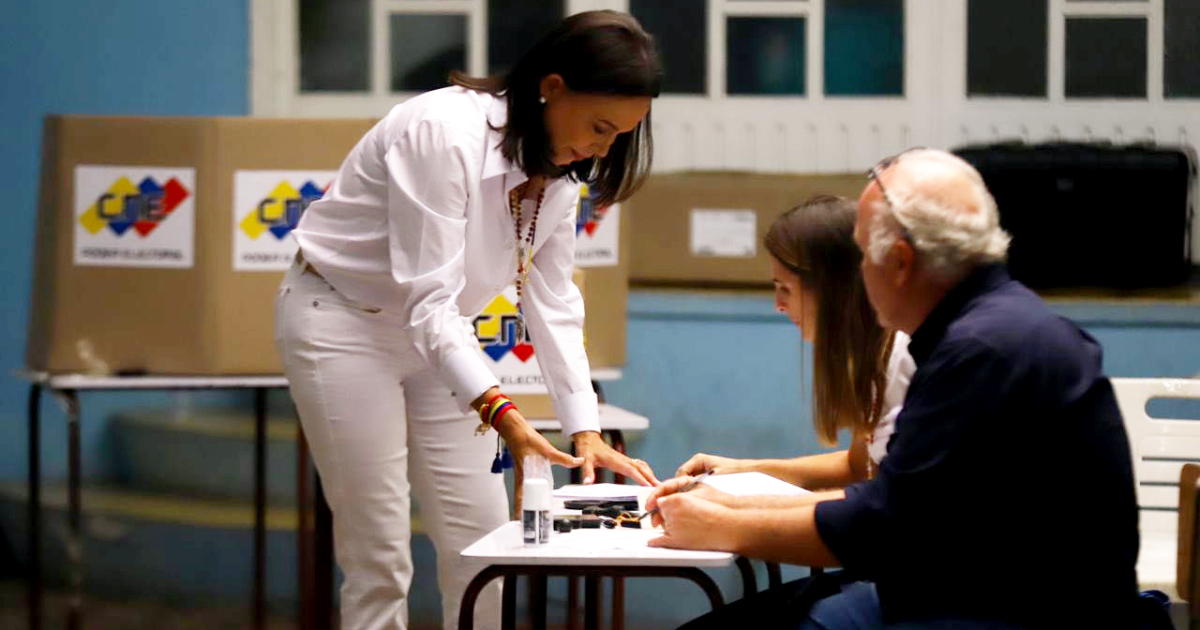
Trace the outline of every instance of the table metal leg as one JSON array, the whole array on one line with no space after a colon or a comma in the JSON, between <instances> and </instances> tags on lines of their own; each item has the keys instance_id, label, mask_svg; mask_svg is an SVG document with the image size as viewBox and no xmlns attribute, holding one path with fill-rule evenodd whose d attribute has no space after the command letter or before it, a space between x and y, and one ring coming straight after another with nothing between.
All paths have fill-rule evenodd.
<instances>
[{"instance_id":1,"label":"table metal leg","mask_svg":"<svg viewBox=\"0 0 1200 630\"><path fill-rule=\"evenodd\" d=\"M625 589L624 578L619 576L612 579L612 615L611 626L612 630L624 630L624 609Z\"/></svg>"},{"instance_id":2,"label":"table metal leg","mask_svg":"<svg viewBox=\"0 0 1200 630\"><path fill-rule=\"evenodd\" d=\"M735 563L741 575L743 586L743 597L748 597L757 592L756 578L752 564L748 559L742 556L737 556Z\"/></svg>"},{"instance_id":3,"label":"table metal leg","mask_svg":"<svg viewBox=\"0 0 1200 630\"><path fill-rule=\"evenodd\" d=\"M585 602L584 625L585 630L598 630L602 624L601 600L603 593L600 580L601 576L597 575L589 575L584 578L585 592Z\"/></svg>"},{"instance_id":4,"label":"table metal leg","mask_svg":"<svg viewBox=\"0 0 1200 630\"><path fill-rule=\"evenodd\" d=\"M774 562L766 562L768 577L768 587L773 588L781 585L782 581L780 565Z\"/></svg>"},{"instance_id":5,"label":"table metal leg","mask_svg":"<svg viewBox=\"0 0 1200 630\"><path fill-rule=\"evenodd\" d=\"M501 626L502 630L515 630L517 579L516 573L504 575L502 586L502 599ZM478 594L477 591L472 597L472 606L463 613L472 619L473 624L474 608L474 601Z\"/></svg>"},{"instance_id":6,"label":"table metal leg","mask_svg":"<svg viewBox=\"0 0 1200 630\"><path fill-rule=\"evenodd\" d=\"M326 501L318 471L315 476L314 489L315 496L313 545L315 557L313 572L314 576L313 584L316 594L314 601L314 616L316 620L315 630L332 630L334 617L333 596L333 579L334 575L332 520L332 513Z\"/></svg>"},{"instance_id":7,"label":"table metal leg","mask_svg":"<svg viewBox=\"0 0 1200 630\"><path fill-rule=\"evenodd\" d=\"M40 403L42 388L38 383L30 386L28 405L28 505L29 587L28 596L29 630L41 630L44 591L41 550L41 527L40 430Z\"/></svg>"},{"instance_id":8,"label":"table metal leg","mask_svg":"<svg viewBox=\"0 0 1200 630\"><path fill-rule=\"evenodd\" d=\"M69 570L69 586L70 590L67 623L68 630L80 630L82 622L83 579L82 493L80 414L77 393L73 390L52 390L67 414L68 426L68 507L69 533L67 547Z\"/></svg>"},{"instance_id":9,"label":"table metal leg","mask_svg":"<svg viewBox=\"0 0 1200 630\"><path fill-rule=\"evenodd\" d=\"M547 598L548 576L544 575L539 575L530 577L530 600L531 608L530 613L534 630L546 630L547 626Z\"/></svg>"},{"instance_id":10,"label":"table metal leg","mask_svg":"<svg viewBox=\"0 0 1200 630\"><path fill-rule=\"evenodd\" d=\"M578 576L567 576L568 585L567 604L567 630L578 630L579 626L578 611L580 585Z\"/></svg>"},{"instance_id":11,"label":"table metal leg","mask_svg":"<svg viewBox=\"0 0 1200 630\"><path fill-rule=\"evenodd\" d=\"M714 610L724 605L723 598L715 581L701 569L693 567L598 566L528 565L492 565L484 568L474 577L465 590L460 605L459 630L472 630L474 626L473 614L478 595L487 584L500 577L504 577L505 591L503 602L504 628L511 628L513 624L510 612L515 613L515 591L512 587L517 575L583 577L591 590L591 584L599 585L598 578L607 576L642 577L670 577L686 579L696 583L706 594ZM597 602L599 593L589 593L588 602ZM595 622L595 617L589 616L588 623Z\"/></svg>"},{"instance_id":12,"label":"table metal leg","mask_svg":"<svg viewBox=\"0 0 1200 630\"><path fill-rule=\"evenodd\" d=\"M307 443L302 431L298 429L296 445L297 531L298 584L298 630L315 630L313 609L315 596L313 585L313 549L312 540L310 470L308 464L309 453Z\"/></svg>"},{"instance_id":13,"label":"table metal leg","mask_svg":"<svg viewBox=\"0 0 1200 630\"><path fill-rule=\"evenodd\" d=\"M265 629L266 619L265 607L266 557L266 443L267 390L263 388L255 388L254 393L255 423L254 514L254 533L253 616L254 628L261 630Z\"/></svg>"}]
</instances>

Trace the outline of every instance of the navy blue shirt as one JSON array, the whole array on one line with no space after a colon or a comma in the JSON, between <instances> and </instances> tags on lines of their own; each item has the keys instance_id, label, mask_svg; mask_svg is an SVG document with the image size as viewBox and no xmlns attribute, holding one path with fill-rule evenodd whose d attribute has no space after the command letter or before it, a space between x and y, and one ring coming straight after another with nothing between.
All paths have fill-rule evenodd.
<instances>
[{"instance_id":1,"label":"navy blue shirt","mask_svg":"<svg viewBox=\"0 0 1200 630\"><path fill-rule=\"evenodd\" d=\"M886 622L942 616L990 617L1033 628L1132 627L1130 617L1136 598L1137 510L1128 437L1110 385L1101 368L1102 351L1097 342L1073 323L1050 312L1034 293L1010 277L1003 264L979 269L952 290L912 335L909 351L918 365L876 479L848 487L846 500L823 502L816 507L816 525L824 542L849 572L876 582Z\"/></svg>"}]
</instances>

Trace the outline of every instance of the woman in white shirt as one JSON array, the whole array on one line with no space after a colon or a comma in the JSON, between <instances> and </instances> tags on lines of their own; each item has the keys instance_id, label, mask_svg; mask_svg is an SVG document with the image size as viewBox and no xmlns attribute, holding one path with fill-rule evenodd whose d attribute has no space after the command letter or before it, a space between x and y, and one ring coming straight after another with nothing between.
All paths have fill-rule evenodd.
<instances>
[{"instance_id":1,"label":"woman in white shirt","mask_svg":"<svg viewBox=\"0 0 1200 630\"><path fill-rule=\"evenodd\" d=\"M860 276L861 255L852 237L856 215L854 202L839 197L817 196L777 218L763 240L772 257L776 310L785 313L799 329L804 340L813 344L814 382L813 418L818 438L827 445L837 444L839 430L847 430L851 436L850 449L790 459L734 459L699 453L679 467L677 476L695 475L713 469L721 473L759 471L811 490L839 488L870 478L884 456L916 364L907 352L908 338L904 333L884 330L878 324Z\"/></svg>"},{"instance_id":2,"label":"woman in white shirt","mask_svg":"<svg viewBox=\"0 0 1200 630\"><path fill-rule=\"evenodd\" d=\"M394 108L354 147L324 198L311 204L294 231L301 252L282 284L277 302L276 342L334 517L335 550L346 580L340 594L344 630L404 628L407 622L407 592L412 578L409 484L420 505L424 528L436 546L445 626L456 628L460 598L473 573L460 566L459 551L509 518L504 478L491 470L499 455L498 431L518 468L525 456L540 455L563 466L582 466L585 483L592 481L595 466L604 466L645 485L657 482L649 466L615 451L600 440L597 405L583 343L582 295L573 283L576 208L584 180L600 206L625 199L642 183L651 165L650 104L659 91L661 70L652 38L629 15L599 10L565 18L503 77L481 79L452 75L454 86L417 96ZM552 447L500 392L497 380L483 359L471 319L515 279L521 320L502 333L534 344L556 414L580 457L574 458ZM480 596L477 619L490 626L499 616L499 586Z\"/></svg>"}]
</instances>

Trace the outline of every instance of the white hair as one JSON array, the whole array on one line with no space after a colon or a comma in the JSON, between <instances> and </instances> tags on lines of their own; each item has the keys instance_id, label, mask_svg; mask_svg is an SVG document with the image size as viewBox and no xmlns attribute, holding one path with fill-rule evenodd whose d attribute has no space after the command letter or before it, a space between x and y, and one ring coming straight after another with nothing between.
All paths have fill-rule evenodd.
<instances>
[{"instance_id":1,"label":"white hair","mask_svg":"<svg viewBox=\"0 0 1200 630\"><path fill-rule=\"evenodd\" d=\"M930 149L917 149L904 154L897 162L907 164L904 170L919 169L920 165L907 163L920 161L937 163L935 167L945 173L952 169L956 176L965 176L969 185L969 194L957 197L947 194L944 186L918 185L921 177L897 177L884 184L887 198L876 203L876 213L869 230L868 254L873 262L880 263L898 239L903 238L909 241L924 264L933 272L947 278L962 277L975 267L1004 261L1011 238L1000 226L997 205L977 170L960 158L949 153Z\"/></svg>"}]
</instances>

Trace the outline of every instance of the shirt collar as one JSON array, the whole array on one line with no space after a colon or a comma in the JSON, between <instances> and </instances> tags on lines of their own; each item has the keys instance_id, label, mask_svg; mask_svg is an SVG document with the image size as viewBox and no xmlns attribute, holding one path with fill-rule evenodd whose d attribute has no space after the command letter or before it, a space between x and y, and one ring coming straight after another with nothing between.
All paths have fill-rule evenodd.
<instances>
[{"instance_id":1,"label":"shirt collar","mask_svg":"<svg viewBox=\"0 0 1200 630\"><path fill-rule=\"evenodd\" d=\"M486 144L482 174L482 180L503 176L505 193L529 179L525 173L512 162L505 157L502 150L503 128L507 123L508 119L507 101L504 97L492 96L492 101L487 113L487 120L488 128L485 139Z\"/></svg>"},{"instance_id":2,"label":"shirt collar","mask_svg":"<svg viewBox=\"0 0 1200 630\"><path fill-rule=\"evenodd\" d=\"M998 263L976 269L945 295L912 335L908 350L914 361L918 365L929 356L944 337L950 324L959 317L970 302L978 296L987 293L1012 280L1004 264Z\"/></svg>"}]
</instances>

